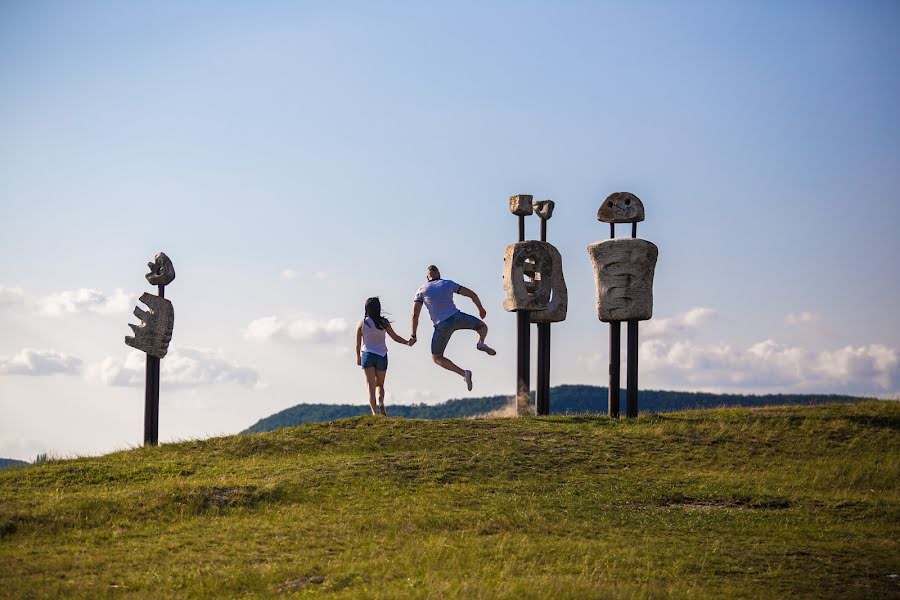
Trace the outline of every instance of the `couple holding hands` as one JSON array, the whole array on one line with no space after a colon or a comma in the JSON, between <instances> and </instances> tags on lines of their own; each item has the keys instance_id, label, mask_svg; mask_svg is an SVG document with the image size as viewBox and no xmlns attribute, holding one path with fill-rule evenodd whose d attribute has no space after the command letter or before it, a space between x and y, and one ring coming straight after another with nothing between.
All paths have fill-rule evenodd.
<instances>
[{"instance_id":1,"label":"couple holding hands","mask_svg":"<svg viewBox=\"0 0 900 600\"><path fill-rule=\"evenodd\" d=\"M427 282L417 292L414 299L410 339L404 339L395 332L386 318L382 316L380 300L376 297L370 298L365 302L365 318L358 323L356 331L357 364L363 368L368 388L369 404L373 415L387 415L384 404L385 389L384 384L388 364L386 334L399 343L410 346L415 344L420 312L424 303L434 324L434 332L431 343L431 352L434 363L463 377L468 390L473 390L472 372L461 368L443 355L454 331L462 329L472 329L480 336L475 348L493 357L497 352L485 344L488 328L482 319L486 317L486 311L475 292L450 280L442 279L438 268L432 264L426 271ZM480 318L464 313L457 308L454 302L454 293L471 298L478 309Z\"/></svg>"}]
</instances>

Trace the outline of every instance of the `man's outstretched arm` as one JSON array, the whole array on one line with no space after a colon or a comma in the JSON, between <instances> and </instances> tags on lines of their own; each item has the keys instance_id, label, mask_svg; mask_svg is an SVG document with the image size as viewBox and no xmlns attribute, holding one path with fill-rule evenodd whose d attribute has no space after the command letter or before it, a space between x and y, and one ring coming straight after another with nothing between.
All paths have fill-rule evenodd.
<instances>
[{"instance_id":1,"label":"man's outstretched arm","mask_svg":"<svg viewBox=\"0 0 900 600\"><path fill-rule=\"evenodd\" d=\"M461 295L465 296L471 299L478 309L480 318L484 319L487 313L480 300L477 294L473 291L461 285L457 293Z\"/></svg>"},{"instance_id":2,"label":"man's outstretched arm","mask_svg":"<svg viewBox=\"0 0 900 600\"><path fill-rule=\"evenodd\" d=\"M411 323L411 327L410 346L414 345L416 341L416 334L418 325L419 317L422 307L422 302L415 301L413 305L412 319Z\"/></svg>"}]
</instances>

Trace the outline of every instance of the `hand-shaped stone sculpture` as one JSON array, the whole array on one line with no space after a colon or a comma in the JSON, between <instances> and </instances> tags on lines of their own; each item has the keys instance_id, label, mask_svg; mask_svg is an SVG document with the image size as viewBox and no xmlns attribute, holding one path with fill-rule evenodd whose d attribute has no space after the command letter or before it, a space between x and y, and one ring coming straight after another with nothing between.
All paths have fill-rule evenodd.
<instances>
[{"instance_id":1,"label":"hand-shaped stone sculpture","mask_svg":"<svg viewBox=\"0 0 900 600\"><path fill-rule=\"evenodd\" d=\"M157 358L165 357L172 337L174 322L174 311L172 303L164 298L146 292L140 297L140 301L149 307L150 311L145 311L139 307L135 307L133 314L143 322L139 325L129 324L135 335L125 337L126 344Z\"/></svg>"}]
</instances>

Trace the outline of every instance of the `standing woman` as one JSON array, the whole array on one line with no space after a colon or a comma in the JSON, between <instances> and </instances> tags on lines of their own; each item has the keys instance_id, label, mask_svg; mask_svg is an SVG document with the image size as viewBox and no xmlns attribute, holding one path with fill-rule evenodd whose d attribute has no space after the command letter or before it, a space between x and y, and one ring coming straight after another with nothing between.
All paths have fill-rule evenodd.
<instances>
[{"instance_id":1,"label":"standing woman","mask_svg":"<svg viewBox=\"0 0 900 600\"><path fill-rule=\"evenodd\" d=\"M384 404L385 391L384 384L388 364L387 347L385 337L386 332L394 341L409 346L409 341L396 334L387 319L382 316L379 297L372 297L365 302L365 318L357 324L356 336L357 364L363 368L368 388L370 407L373 415L379 414L377 407L382 415L387 416ZM376 390L378 398L378 407L376 405Z\"/></svg>"}]
</instances>

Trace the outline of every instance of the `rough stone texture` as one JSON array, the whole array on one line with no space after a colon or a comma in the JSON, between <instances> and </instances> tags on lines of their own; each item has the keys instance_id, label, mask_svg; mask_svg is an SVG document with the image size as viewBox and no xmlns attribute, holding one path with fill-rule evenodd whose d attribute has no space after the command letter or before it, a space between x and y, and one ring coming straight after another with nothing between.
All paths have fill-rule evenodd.
<instances>
[{"instance_id":1,"label":"rough stone texture","mask_svg":"<svg viewBox=\"0 0 900 600\"><path fill-rule=\"evenodd\" d=\"M553 210L555 206L555 201L549 200L533 201L533 211L543 220L549 220L552 216Z\"/></svg>"},{"instance_id":2,"label":"rough stone texture","mask_svg":"<svg viewBox=\"0 0 900 600\"><path fill-rule=\"evenodd\" d=\"M151 285L166 286L174 280L175 274L173 263L165 253L161 252L154 256L154 262L147 263L151 272L144 276Z\"/></svg>"},{"instance_id":3,"label":"rough stone texture","mask_svg":"<svg viewBox=\"0 0 900 600\"><path fill-rule=\"evenodd\" d=\"M644 221L645 217L644 207L640 199L635 195L629 192L616 192L608 196L601 205L598 211L597 220L608 223L631 223Z\"/></svg>"},{"instance_id":4,"label":"rough stone texture","mask_svg":"<svg viewBox=\"0 0 900 600\"><path fill-rule=\"evenodd\" d=\"M653 302L652 286L659 249L652 243L643 239L629 238L618 238L602 241L588 246L588 251L593 263L597 294L597 309L599 320L604 321L646 320L652 318Z\"/></svg>"},{"instance_id":5,"label":"rough stone texture","mask_svg":"<svg viewBox=\"0 0 900 600\"><path fill-rule=\"evenodd\" d=\"M568 301L567 288L564 277L563 271L562 258L560 252L552 245L548 244L550 250L552 262L551 291L551 295L550 300L546 309L531 312L530 317L531 321L535 323L552 323L564 321L567 315L567 307Z\"/></svg>"},{"instance_id":6,"label":"rough stone texture","mask_svg":"<svg viewBox=\"0 0 900 600\"><path fill-rule=\"evenodd\" d=\"M133 314L142 321L141 325L129 324L135 335L125 337L126 344L157 358L164 358L167 353L168 347L172 337L174 322L174 311L172 303L168 300L152 294L144 293L139 300L150 308L149 312L145 311L139 307L135 307Z\"/></svg>"},{"instance_id":7,"label":"rough stone texture","mask_svg":"<svg viewBox=\"0 0 900 600\"><path fill-rule=\"evenodd\" d=\"M509 197L509 208L512 213L517 216L527 216L533 214L533 208L532 203L533 199L533 195L515 195Z\"/></svg>"},{"instance_id":8,"label":"rough stone texture","mask_svg":"<svg viewBox=\"0 0 900 600\"><path fill-rule=\"evenodd\" d=\"M506 249L504 259L504 287L506 298L503 303L504 310L511 312L523 310L531 311L547 309L551 295L551 285L553 278L553 263L551 245L545 242L531 240L510 244ZM531 283L525 280L526 274L531 278Z\"/></svg>"}]
</instances>

